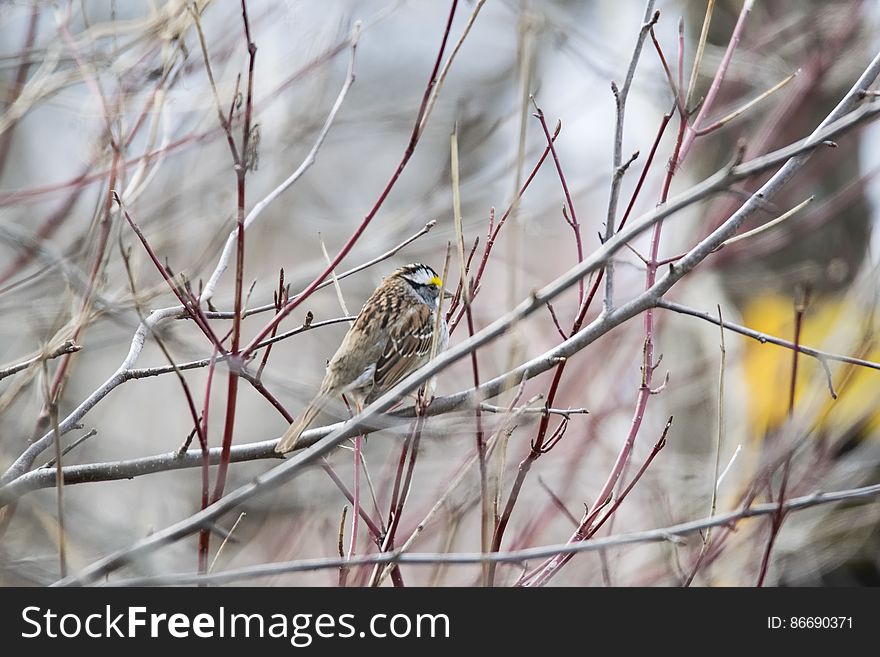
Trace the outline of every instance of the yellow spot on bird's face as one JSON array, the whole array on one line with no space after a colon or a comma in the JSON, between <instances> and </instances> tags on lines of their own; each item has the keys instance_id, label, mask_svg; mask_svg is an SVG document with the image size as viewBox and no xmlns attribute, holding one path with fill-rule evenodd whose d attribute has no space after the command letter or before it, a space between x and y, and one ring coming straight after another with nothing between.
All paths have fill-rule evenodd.
<instances>
[{"instance_id":1,"label":"yellow spot on bird's face","mask_svg":"<svg viewBox=\"0 0 880 657\"><path fill-rule=\"evenodd\" d=\"M429 280L428 284L432 286L437 288L441 288L442 286L442 282L438 275L437 277L436 275Z\"/></svg>"}]
</instances>

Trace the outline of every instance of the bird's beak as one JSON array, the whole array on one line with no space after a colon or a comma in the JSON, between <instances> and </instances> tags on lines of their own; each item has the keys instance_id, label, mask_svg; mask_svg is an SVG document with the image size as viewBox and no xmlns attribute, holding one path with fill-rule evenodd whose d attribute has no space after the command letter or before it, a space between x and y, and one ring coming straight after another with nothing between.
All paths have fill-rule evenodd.
<instances>
[{"instance_id":1,"label":"bird's beak","mask_svg":"<svg viewBox=\"0 0 880 657\"><path fill-rule=\"evenodd\" d=\"M443 294L443 298L446 299L450 299L454 297L454 294L448 290L444 289Z\"/></svg>"}]
</instances>

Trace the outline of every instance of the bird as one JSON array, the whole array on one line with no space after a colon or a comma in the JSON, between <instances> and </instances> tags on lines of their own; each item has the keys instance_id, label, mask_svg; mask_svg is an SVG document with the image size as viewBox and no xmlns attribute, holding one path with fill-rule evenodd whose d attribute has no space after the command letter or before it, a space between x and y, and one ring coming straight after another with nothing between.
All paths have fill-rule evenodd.
<instances>
[{"instance_id":1,"label":"bird","mask_svg":"<svg viewBox=\"0 0 880 657\"><path fill-rule=\"evenodd\" d=\"M437 327L441 296L452 296L443 290L443 282L434 269L421 263L412 263L400 267L384 278L367 300L328 365L320 390L278 442L275 451L282 454L294 450L300 436L321 412L343 394L360 410L430 359L436 327L437 331L437 347L432 353L440 353L448 346L449 335L445 318L441 315Z\"/></svg>"}]
</instances>

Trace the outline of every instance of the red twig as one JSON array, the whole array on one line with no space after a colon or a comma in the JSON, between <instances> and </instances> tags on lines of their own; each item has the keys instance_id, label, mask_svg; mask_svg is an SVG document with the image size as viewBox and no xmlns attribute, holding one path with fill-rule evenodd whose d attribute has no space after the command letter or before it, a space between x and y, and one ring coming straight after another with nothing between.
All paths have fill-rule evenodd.
<instances>
[{"instance_id":1,"label":"red twig","mask_svg":"<svg viewBox=\"0 0 880 657\"><path fill-rule=\"evenodd\" d=\"M651 39L659 58L673 96L676 107L680 115L684 116L687 113L682 100L681 76L679 75L679 84L677 85L673 78L672 74L662 49L656 37L655 31L652 25L650 29ZM681 73L681 67L679 67L679 74ZM678 60L681 64L681 59Z\"/></svg>"},{"instance_id":2,"label":"red twig","mask_svg":"<svg viewBox=\"0 0 880 657\"><path fill-rule=\"evenodd\" d=\"M380 550L384 552L393 550L396 533L399 526L404 506L410 490L417 455L425 419L423 402L420 398L417 402L417 415L412 431L408 437L402 452L394 485L394 491L392 495L392 503L389 513L388 529L380 546ZM392 570L392 579L396 587L402 587L403 583L398 569L396 573ZM405 475L401 478L407 447L409 452L409 459ZM378 585L379 580L378 575L381 570L376 570L373 585Z\"/></svg>"},{"instance_id":3,"label":"red twig","mask_svg":"<svg viewBox=\"0 0 880 657\"><path fill-rule=\"evenodd\" d=\"M480 288L480 284L489 256L503 226L513 210L517 205L552 150L547 146L516 195L496 224L495 221L495 207L491 208L486 242L474 280L474 288L472 292L472 299L475 298ZM465 314L462 308L449 324L449 333L452 334ZM454 299L447 314L447 322L452 315L458 299ZM551 140L555 142L562 125L558 123Z\"/></svg>"},{"instance_id":4,"label":"red twig","mask_svg":"<svg viewBox=\"0 0 880 657\"><path fill-rule=\"evenodd\" d=\"M241 317L243 297L243 288L245 237L244 223L246 200L246 174L248 169L249 147L251 135L255 57L257 49L251 35L246 0L241 0L242 17L248 53L248 77L242 135L242 143L241 152L237 151L230 126L224 123L233 159L237 182L237 229L234 310L231 344L231 352L232 366L229 371L227 387L226 416L221 451L212 498L212 503L220 499L223 494L229 465L230 451L234 435L234 426L237 407L238 376L234 362L240 357ZM223 111L218 108L220 115L220 121L224 122Z\"/></svg>"},{"instance_id":5,"label":"red twig","mask_svg":"<svg viewBox=\"0 0 880 657\"><path fill-rule=\"evenodd\" d=\"M557 153L542 110L536 103L534 97L530 97L536 111L535 115L539 120L553 158L557 172L564 194L570 217L565 216L565 209L563 208L564 217L572 229L575 239L578 263L583 262L583 248L579 225L571 196L559 158ZM582 303L584 298L584 282L581 278L578 283L578 304ZM558 122L555 132L557 135L562 122Z\"/></svg>"},{"instance_id":6,"label":"red twig","mask_svg":"<svg viewBox=\"0 0 880 657\"><path fill-rule=\"evenodd\" d=\"M779 490L777 511L772 517L770 524L770 534L763 554L756 586L763 587L769 566L770 557L777 537L785 518L784 504L789 480L791 464L791 454L784 457L782 478ZM801 335L804 315L809 296L808 290L804 290L795 303L795 319L793 343L795 347L792 351L792 362L789 393L789 403L788 414L790 418L793 414L796 395L796 387Z\"/></svg>"},{"instance_id":7,"label":"red twig","mask_svg":"<svg viewBox=\"0 0 880 657\"><path fill-rule=\"evenodd\" d=\"M496 523L492 543L492 551L496 552L500 550L504 534L524 483L533 464L544 452L545 440L550 418L549 413L543 413L536 437L531 443L530 451L519 464L516 476L504 507ZM555 371L546 399L546 404L548 408L552 406L564 371L564 366L566 361L562 361ZM493 585L496 569L496 563L489 563L489 586Z\"/></svg>"},{"instance_id":8,"label":"red twig","mask_svg":"<svg viewBox=\"0 0 880 657\"><path fill-rule=\"evenodd\" d=\"M551 503L576 527L579 525L579 521L568 509L562 500L544 481L540 475L537 479L539 485L545 490L550 498Z\"/></svg>"},{"instance_id":9,"label":"red twig","mask_svg":"<svg viewBox=\"0 0 880 657\"><path fill-rule=\"evenodd\" d=\"M400 488L402 483L404 470L414 434L410 432L404 441L402 446L391 494L388 518L388 525L391 526L397 506L400 494Z\"/></svg>"},{"instance_id":10,"label":"red twig","mask_svg":"<svg viewBox=\"0 0 880 657\"><path fill-rule=\"evenodd\" d=\"M796 388L802 328L805 309L809 299L809 290L804 290L799 298L795 303L795 317L794 336L793 343L795 347L792 351L792 362L789 393L789 407L788 411L789 417L793 415L796 395Z\"/></svg>"},{"instance_id":11,"label":"red twig","mask_svg":"<svg viewBox=\"0 0 880 657\"><path fill-rule=\"evenodd\" d=\"M467 279L467 274L469 274L473 258L479 243L479 237L476 237L465 264L465 276L461 277L458 282L446 314L447 323L460 301L463 288L462 281ZM495 210L493 206L490 210L489 235L491 234Z\"/></svg>"},{"instance_id":12,"label":"red twig","mask_svg":"<svg viewBox=\"0 0 880 657\"><path fill-rule=\"evenodd\" d=\"M208 508L210 485L208 430L209 406L217 353L215 348L208 369L202 412L200 429L198 435L202 458L201 479L201 509ZM208 568L210 532L209 528L203 528L199 535L198 564L200 573L206 573Z\"/></svg>"},{"instance_id":13,"label":"red twig","mask_svg":"<svg viewBox=\"0 0 880 657\"><path fill-rule=\"evenodd\" d=\"M421 102L407 147L396 169L375 203L345 244L324 270L306 288L303 292L289 302L258 334L241 352L242 358L246 358L271 331L273 327L279 323L292 311L308 298L315 290L330 274L350 251L376 215L407 165L421 136L420 127L423 116L435 83L450 32L453 19L459 0L453 0L436 60Z\"/></svg>"},{"instance_id":14,"label":"red twig","mask_svg":"<svg viewBox=\"0 0 880 657\"><path fill-rule=\"evenodd\" d=\"M702 105L694 121L688 128L681 148L682 160L686 157L697 135L697 131L713 105L734 53L744 30L746 20L753 4L753 0L745 0L724 55L721 61Z\"/></svg>"},{"instance_id":15,"label":"red twig","mask_svg":"<svg viewBox=\"0 0 880 657\"><path fill-rule=\"evenodd\" d=\"M554 308L550 302L547 302L546 304L550 314L553 322L561 338L564 340L569 339L565 332L562 328L560 324L557 316L555 312Z\"/></svg>"},{"instance_id":16,"label":"red twig","mask_svg":"<svg viewBox=\"0 0 880 657\"><path fill-rule=\"evenodd\" d=\"M592 528L588 537L593 536L617 510L624 500L644 474L654 459L666 445L668 433L672 425L673 419L671 415L663 430L660 438L655 444L651 452L648 456L631 481L617 498L605 514Z\"/></svg>"},{"instance_id":17,"label":"red twig","mask_svg":"<svg viewBox=\"0 0 880 657\"><path fill-rule=\"evenodd\" d=\"M279 273L279 286L277 291L274 296L275 309L277 313L287 300L287 289L284 284L284 271L282 267ZM256 378L260 379L269 357L274 342L270 342L266 347L259 366L256 373ZM304 325L311 325L312 316L310 312L306 317ZM276 337L277 331L277 325L268 339L272 340Z\"/></svg>"},{"instance_id":18,"label":"red twig","mask_svg":"<svg viewBox=\"0 0 880 657\"><path fill-rule=\"evenodd\" d=\"M160 260L138 225L131 217L117 193L113 190L112 195L121 210L123 215L142 244L148 255L161 275L192 319L212 343L213 347L223 354L227 353L221 342L214 333L199 306L195 302L193 296L182 289L174 280L168 269Z\"/></svg>"}]
</instances>

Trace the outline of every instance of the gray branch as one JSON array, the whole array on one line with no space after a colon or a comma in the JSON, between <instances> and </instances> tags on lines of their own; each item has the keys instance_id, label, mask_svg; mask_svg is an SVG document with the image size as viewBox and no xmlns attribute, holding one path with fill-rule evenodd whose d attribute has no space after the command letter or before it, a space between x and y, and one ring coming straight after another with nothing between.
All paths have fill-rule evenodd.
<instances>
[{"instance_id":1,"label":"gray branch","mask_svg":"<svg viewBox=\"0 0 880 657\"><path fill-rule=\"evenodd\" d=\"M67 340L53 350L44 352L11 366L0 369L0 380L26 369L32 365L40 362L44 360L53 359L63 355L74 353L82 349L82 346L77 344L72 340Z\"/></svg>"},{"instance_id":2,"label":"gray branch","mask_svg":"<svg viewBox=\"0 0 880 657\"><path fill-rule=\"evenodd\" d=\"M796 345L790 341L737 324L725 320L721 321L710 313L698 310L676 303L661 300L656 305L657 307L702 319L716 325L721 325L727 329L754 339L762 343L768 343L794 350L816 359L821 362L828 361L835 361L873 369L880 370L880 363L873 361L823 351L800 344Z\"/></svg>"},{"instance_id":3,"label":"gray branch","mask_svg":"<svg viewBox=\"0 0 880 657\"><path fill-rule=\"evenodd\" d=\"M656 23L659 16L659 12L652 14L654 10L654 0L647 0L641 28L630 61L623 86L619 90L612 82L612 91L614 92L616 109L616 120L613 157L613 168L610 194L606 220L605 241L610 240L614 233L621 182L626 169L622 162L623 135L626 103L644 42L652 26ZM605 312L609 312L613 306L613 261L609 260L606 266L605 279L605 295L604 304Z\"/></svg>"},{"instance_id":4,"label":"gray branch","mask_svg":"<svg viewBox=\"0 0 880 657\"><path fill-rule=\"evenodd\" d=\"M756 506L662 528L622 534L579 542L536 547L506 552L486 553L404 553L396 551L360 556L349 559L341 558L308 559L251 566L204 575L184 573L135 578L110 583L115 586L148 586L222 584L236 581L289 573L333 569L343 566L353 567L360 565L385 564L432 565L441 564L460 565L481 564L490 562L522 564L531 559L541 559L564 554L587 552L629 545L670 541L680 542L683 537L714 527L734 528L741 520L779 513L779 503L765 503ZM880 483L868 486L826 493L819 492L785 501L782 508L786 512L793 512L821 505L852 500L869 500L880 495Z\"/></svg>"},{"instance_id":5,"label":"gray branch","mask_svg":"<svg viewBox=\"0 0 880 657\"><path fill-rule=\"evenodd\" d=\"M191 449L183 453L176 451L123 460L63 466L62 470L64 486L127 479L168 471L201 467L202 455L200 449ZM0 488L0 506L9 504L33 491L54 487L56 483L56 470L44 467L29 472ZM257 460L281 458L275 450L278 438L235 445L230 448L230 462L235 463ZM484 411L495 413L553 414L568 418L572 415L587 414L589 410L582 408L564 408L524 407L511 409L486 404L480 406ZM305 431L298 442L298 449L309 447L342 426L341 422ZM414 414L411 407L389 414L383 418L383 428L401 426L410 422ZM220 459L221 447L209 448L208 465L216 465ZM362 433L369 434L374 430L361 426ZM438 415L437 410L429 411L429 415Z\"/></svg>"}]
</instances>

